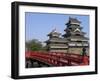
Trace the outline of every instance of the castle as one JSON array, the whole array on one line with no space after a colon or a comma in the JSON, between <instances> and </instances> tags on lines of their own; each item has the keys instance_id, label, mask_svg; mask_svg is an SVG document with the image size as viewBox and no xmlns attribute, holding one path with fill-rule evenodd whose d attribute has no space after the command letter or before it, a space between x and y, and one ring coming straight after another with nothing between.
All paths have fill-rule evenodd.
<instances>
[{"instance_id":1,"label":"castle","mask_svg":"<svg viewBox=\"0 0 100 81\"><path fill-rule=\"evenodd\" d=\"M45 40L46 43L47 51L52 52L60 52L69 53L80 54L84 46L86 48L87 52L88 55L89 53L89 41L88 43L89 38L85 37L85 35L86 33L82 31L83 27L82 28L80 24L82 23L76 18L73 18L69 17L69 19L67 23L65 24L66 26L65 31L64 29L65 33L64 35L60 35L62 34L60 33L55 30L52 31L48 34L49 38L46 42Z\"/></svg>"}]
</instances>

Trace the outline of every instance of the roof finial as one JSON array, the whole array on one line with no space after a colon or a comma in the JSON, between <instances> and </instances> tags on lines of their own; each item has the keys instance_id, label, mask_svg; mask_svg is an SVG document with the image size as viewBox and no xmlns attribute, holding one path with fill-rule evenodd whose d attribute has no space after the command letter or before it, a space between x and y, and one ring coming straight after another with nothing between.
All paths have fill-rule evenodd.
<instances>
[{"instance_id":1,"label":"roof finial","mask_svg":"<svg viewBox=\"0 0 100 81\"><path fill-rule=\"evenodd\" d=\"M56 26L52 31L52 32L56 32Z\"/></svg>"}]
</instances>

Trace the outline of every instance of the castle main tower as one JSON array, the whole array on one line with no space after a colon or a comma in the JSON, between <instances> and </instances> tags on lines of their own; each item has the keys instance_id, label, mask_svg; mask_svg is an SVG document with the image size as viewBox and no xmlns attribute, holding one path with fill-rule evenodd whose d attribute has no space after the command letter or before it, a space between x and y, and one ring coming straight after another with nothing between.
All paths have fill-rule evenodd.
<instances>
[{"instance_id":1,"label":"castle main tower","mask_svg":"<svg viewBox=\"0 0 100 81\"><path fill-rule=\"evenodd\" d=\"M65 32L66 33L62 36L68 40L68 45L67 43L68 47L68 51L69 53L73 53L80 54L81 51L84 46L87 50L88 53L89 48L88 50L89 46L88 40L90 40L86 37L85 36L86 33L82 31L83 27L81 27L81 23L78 19L77 21L77 18L73 18L69 17L69 21L64 25L66 25L66 29L64 30Z\"/></svg>"}]
</instances>

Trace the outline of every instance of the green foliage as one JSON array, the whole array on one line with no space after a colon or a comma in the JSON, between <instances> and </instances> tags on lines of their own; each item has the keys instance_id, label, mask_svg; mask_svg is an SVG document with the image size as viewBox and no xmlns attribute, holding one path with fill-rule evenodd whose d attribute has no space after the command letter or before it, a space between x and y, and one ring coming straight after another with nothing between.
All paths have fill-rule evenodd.
<instances>
[{"instance_id":1,"label":"green foliage","mask_svg":"<svg viewBox=\"0 0 100 81\"><path fill-rule=\"evenodd\" d=\"M32 39L34 40L31 40L27 42L26 41L26 46L27 50L36 51L42 50L42 46L43 47L41 43L41 42L36 39Z\"/></svg>"}]
</instances>

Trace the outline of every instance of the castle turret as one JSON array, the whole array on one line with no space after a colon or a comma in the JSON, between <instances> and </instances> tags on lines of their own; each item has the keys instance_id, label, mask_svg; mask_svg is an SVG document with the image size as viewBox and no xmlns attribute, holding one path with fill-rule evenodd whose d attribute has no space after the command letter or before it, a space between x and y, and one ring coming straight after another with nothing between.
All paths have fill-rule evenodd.
<instances>
[{"instance_id":1,"label":"castle turret","mask_svg":"<svg viewBox=\"0 0 100 81\"><path fill-rule=\"evenodd\" d=\"M68 49L67 44L67 40L65 39L63 39L60 37L61 33L57 32L55 28L53 31L48 34L49 38L46 42L47 46L46 44L47 48L47 50L50 52L65 52L66 54L67 50L67 47Z\"/></svg>"}]
</instances>

